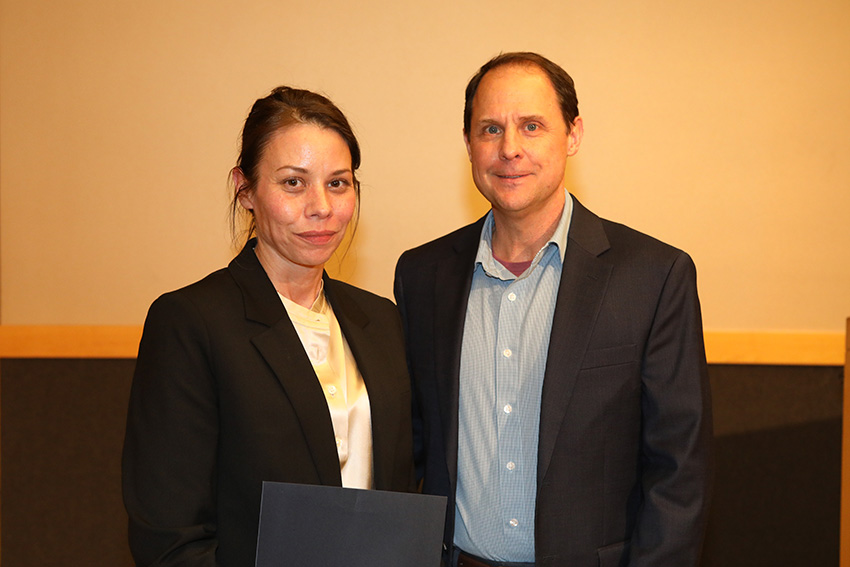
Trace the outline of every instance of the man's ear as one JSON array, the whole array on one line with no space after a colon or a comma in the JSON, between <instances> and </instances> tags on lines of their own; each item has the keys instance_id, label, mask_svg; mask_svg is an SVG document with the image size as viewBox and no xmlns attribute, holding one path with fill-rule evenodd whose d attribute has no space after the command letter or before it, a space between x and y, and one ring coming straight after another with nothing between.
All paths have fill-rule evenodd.
<instances>
[{"instance_id":1,"label":"man's ear","mask_svg":"<svg viewBox=\"0 0 850 567\"><path fill-rule=\"evenodd\" d=\"M574 120L570 131L568 135L568 143L567 156L572 156L576 154L580 146L583 136L583 119L578 115Z\"/></svg>"},{"instance_id":2,"label":"man's ear","mask_svg":"<svg viewBox=\"0 0 850 567\"><path fill-rule=\"evenodd\" d=\"M471 150L468 133L465 130L463 133L463 137L468 156L468 157L471 162Z\"/></svg>"}]
</instances>

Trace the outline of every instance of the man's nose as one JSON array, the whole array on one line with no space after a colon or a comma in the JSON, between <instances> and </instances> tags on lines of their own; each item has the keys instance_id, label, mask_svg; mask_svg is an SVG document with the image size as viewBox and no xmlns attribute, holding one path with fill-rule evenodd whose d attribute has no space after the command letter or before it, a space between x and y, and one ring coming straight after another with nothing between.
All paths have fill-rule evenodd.
<instances>
[{"instance_id":1,"label":"man's nose","mask_svg":"<svg viewBox=\"0 0 850 567\"><path fill-rule=\"evenodd\" d=\"M500 157L505 160L513 160L521 155L522 146L520 136L515 130L509 128L504 131L501 142L500 153Z\"/></svg>"}]
</instances>

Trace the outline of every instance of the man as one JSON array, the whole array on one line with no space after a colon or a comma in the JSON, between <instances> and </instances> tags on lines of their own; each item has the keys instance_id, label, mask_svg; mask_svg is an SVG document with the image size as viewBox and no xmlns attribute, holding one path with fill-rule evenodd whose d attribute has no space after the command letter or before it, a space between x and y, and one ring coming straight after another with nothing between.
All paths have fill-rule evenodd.
<instances>
[{"instance_id":1,"label":"man","mask_svg":"<svg viewBox=\"0 0 850 567\"><path fill-rule=\"evenodd\" d=\"M699 562L708 505L711 456L710 398L694 266L687 254L626 227L595 216L564 190L565 160L577 152L584 132L571 77L552 62L534 53L506 53L485 64L467 85L463 132L476 186L493 208L482 220L401 255L396 272L395 295L405 323L409 366L414 384L417 464L424 492L448 496L444 559L447 566L691 566Z\"/></svg>"}]
</instances>

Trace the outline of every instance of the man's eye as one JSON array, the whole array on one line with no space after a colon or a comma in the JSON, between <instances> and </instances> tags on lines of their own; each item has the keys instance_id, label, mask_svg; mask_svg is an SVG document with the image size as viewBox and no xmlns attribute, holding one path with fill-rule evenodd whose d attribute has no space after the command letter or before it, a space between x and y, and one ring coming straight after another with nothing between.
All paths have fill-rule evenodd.
<instances>
[{"instance_id":1,"label":"man's eye","mask_svg":"<svg viewBox=\"0 0 850 567\"><path fill-rule=\"evenodd\" d=\"M489 134L497 134L499 133L499 129L497 126L491 125L486 128L486 132Z\"/></svg>"},{"instance_id":2,"label":"man's eye","mask_svg":"<svg viewBox=\"0 0 850 567\"><path fill-rule=\"evenodd\" d=\"M531 123L526 126L527 130L531 131L535 131L538 129L538 125L533 123Z\"/></svg>"}]
</instances>

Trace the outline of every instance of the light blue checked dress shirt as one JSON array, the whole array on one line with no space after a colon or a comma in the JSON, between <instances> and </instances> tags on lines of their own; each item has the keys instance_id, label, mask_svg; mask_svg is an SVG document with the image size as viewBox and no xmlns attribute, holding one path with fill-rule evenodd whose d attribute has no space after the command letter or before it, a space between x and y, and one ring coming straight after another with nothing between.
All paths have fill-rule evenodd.
<instances>
[{"instance_id":1,"label":"light blue checked dress shirt","mask_svg":"<svg viewBox=\"0 0 850 567\"><path fill-rule=\"evenodd\" d=\"M552 237L535 256L529 268L518 277L494 259L491 248L493 224L492 212L486 217L477 254L465 320L460 371L459 398L458 475L456 498L454 544L468 553L497 561L535 562L534 523L536 492L537 456L541 394L552 321L572 212L572 199L567 193L564 211Z\"/></svg>"}]
</instances>

